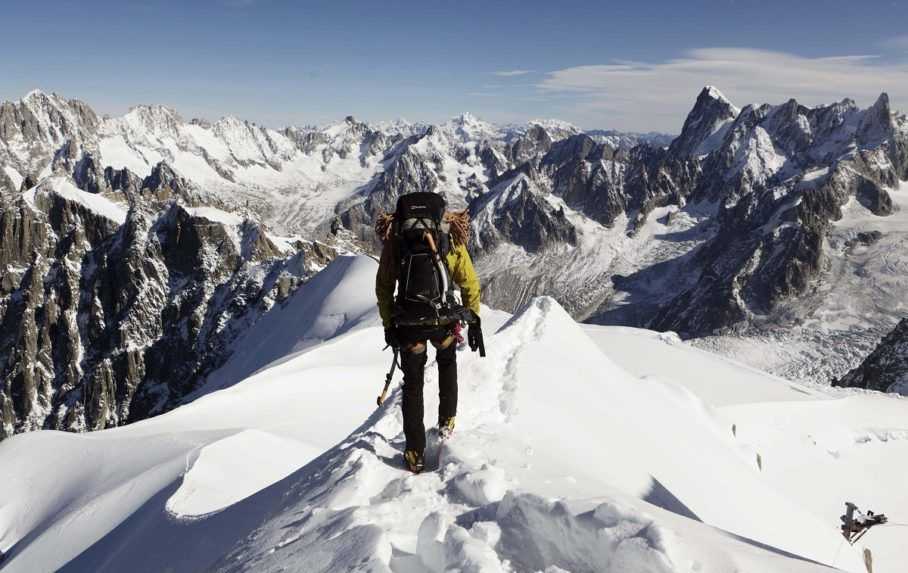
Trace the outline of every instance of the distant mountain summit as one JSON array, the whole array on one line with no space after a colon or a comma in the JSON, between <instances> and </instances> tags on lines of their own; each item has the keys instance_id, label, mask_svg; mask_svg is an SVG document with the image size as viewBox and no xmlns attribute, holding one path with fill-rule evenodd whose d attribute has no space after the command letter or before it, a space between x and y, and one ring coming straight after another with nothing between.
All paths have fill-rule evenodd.
<instances>
[{"instance_id":1,"label":"distant mountain summit","mask_svg":"<svg viewBox=\"0 0 908 573\"><path fill-rule=\"evenodd\" d=\"M673 140L670 145L670 152L674 155L680 157L705 156L717 148L721 143L728 129L740 112L719 90L711 86L707 86L700 93L693 108L685 120L680 136Z\"/></svg>"}]
</instances>

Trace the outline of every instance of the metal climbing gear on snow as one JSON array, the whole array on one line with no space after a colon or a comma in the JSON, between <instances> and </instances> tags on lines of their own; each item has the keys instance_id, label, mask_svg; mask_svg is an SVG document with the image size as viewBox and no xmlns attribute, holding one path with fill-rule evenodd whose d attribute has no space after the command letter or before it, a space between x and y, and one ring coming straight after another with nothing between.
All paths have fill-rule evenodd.
<instances>
[{"instance_id":1,"label":"metal climbing gear on snow","mask_svg":"<svg viewBox=\"0 0 908 573\"><path fill-rule=\"evenodd\" d=\"M888 518L883 514L875 514L873 511L861 512L855 504L850 502L846 502L846 513L840 517L842 522L841 531L846 540L852 545L865 535L870 528L876 525L882 525L888 523Z\"/></svg>"},{"instance_id":2,"label":"metal climbing gear on snow","mask_svg":"<svg viewBox=\"0 0 908 573\"><path fill-rule=\"evenodd\" d=\"M386 380L382 391L377 400L377 406L380 407L386 398L388 390L394 374L395 370L399 365L398 359L399 353L399 348L394 347L393 350L393 358L391 367L386 376Z\"/></svg>"}]
</instances>

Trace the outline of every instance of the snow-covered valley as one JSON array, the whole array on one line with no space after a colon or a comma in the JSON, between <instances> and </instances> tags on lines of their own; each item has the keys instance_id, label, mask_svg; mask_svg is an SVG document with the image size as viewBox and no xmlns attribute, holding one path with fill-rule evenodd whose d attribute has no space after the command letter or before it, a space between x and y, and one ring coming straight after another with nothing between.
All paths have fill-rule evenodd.
<instances>
[{"instance_id":1,"label":"snow-covered valley","mask_svg":"<svg viewBox=\"0 0 908 573\"><path fill-rule=\"evenodd\" d=\"M404 473L398 391L377 411L374 404L390 360L371 298L376 262L364 256L341 257L257 322L246 338L236 339L233 356L191 401L168 413L123 427L80 435L39 430L0 442L0 547L3 573L43 571L508 571L749 572L843 570L865 572L863 548L871 549L876 573L902 571L904 530L895 525L876 528L852 548L837 529L845 500L889 514L893 522L907 521L908 497L902 484L908 458L908 402L893 396L803 385L772 376L681 342L676 336L637 329L577 324L551 297L535 298L515 315L483 309L488 358L461 352L458 430L442 450L439 469L418 476ZM435 407L436 382L427 375L427 416Z\"/></svg>"},{"instance_id":2,"label":"snow-covered valley","mask_svg":"<svg viewBox=\"0 0 908 573\"><path fill-rule=\"evenodd\" d=\"M891 191L894 213L885 217L876 216L854 198L843 208L843 218L834 223L826 247L831 253L824 276L808 294L781 306L776 311L785 326L755 333L709 336L691 340L696 346L735 358L758 368L792 379L826 384L858 363L902 317L908 316L908 212L908 181Z\"/></svg>"}]
</instances>

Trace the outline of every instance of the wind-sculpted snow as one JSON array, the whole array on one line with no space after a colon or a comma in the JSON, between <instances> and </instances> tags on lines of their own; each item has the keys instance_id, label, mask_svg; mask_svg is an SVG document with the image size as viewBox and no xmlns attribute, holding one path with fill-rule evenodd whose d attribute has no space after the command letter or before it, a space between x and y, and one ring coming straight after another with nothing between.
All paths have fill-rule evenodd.
<instances>
[{"instance_id":1,"label":"wind-sculpted snow","mask_svg":"<svg viewBox=\"0 0 908 573\"><path fill-rule=\"evenodd\" d=\"M317 457L318 451L297 441L280 437L270 433L250 429L242 431L201 447L182 479L180 487L168 498L165 509L175 517L189 519L200 518L231 506L289 475L299 468L299 459L311 459ZM224 477L230 476L229 482Z\"/></svg>"},{"instance_id":2,"label":"wind-sculpted snow","mask_svg":"<svg viewBox=\"0 0 908 573\"><path fill-rule=\"evenodd\" d=\"M858 487L875 495L867 502L894 515L908 509L897 485L908 445L898 430L907 406L897 399L858 395L841 400L707 355L668 335L578 325L553 299L539 297L513 318L484 308L489 357L460 353L460 402L457 431L441 452L440 468L417 476L403 472L399 389L377 411L373 404L389 359L374 312L357 327L263 369L247 379L156 418L84 436L37 431L0 443L0 506L0 550L7 554L3 573L40 570L85 571L430 571L519 572L525 571L732 572L864 570L859 547L843 546L836 526L842 503ZM873 532L863 542L874 551L875 572L899 571L901 544L895 532ZM368 286L371 278L352 269L375 264L351 259L346 270L337 262L335 292ZM437 405L434 369L427 369L427 417ZM360 313L355 301L348 309L324 304L319 316ZM661 353L669 351L680 377L658 368ZM740 385L750 389L736 402L725 387ZM305 337L292 330L284 336L301 342ZM608 356L634 368L633 375ZM878 471L864 470L872 458ZM292 303L281 311L295 315Z\"/></svg>"},{"instance_id":3,"label":"wind-sculpted snow","mask_svg":"<svg viewBox=\"0 0 908 573\"><path fill-rule=\"evenodd\" d=\"M357 327L374 322L374 310L376 306L373 289L368 286L375 278L376 262L367 256L339 256L286 300L274 306L232 343L229 358L224 365L205 377L205 382L187 399L232 385L275 362L288 360L296 354Z\"/></svg>"}]
</instances>

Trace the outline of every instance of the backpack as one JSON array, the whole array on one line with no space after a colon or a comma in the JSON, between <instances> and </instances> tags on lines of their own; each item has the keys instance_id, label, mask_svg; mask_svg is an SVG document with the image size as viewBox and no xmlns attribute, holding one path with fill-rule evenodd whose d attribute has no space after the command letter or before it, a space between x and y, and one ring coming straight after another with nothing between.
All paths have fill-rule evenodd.
<instances>
[{"instance_id":1,"label":"backpack","mask_svg":"<svg viewBox=\"0 0 908 573\"><path fill-rule=\"evenodd\" d=\"M445 201L441 195L430 192L418 192L400 196L397 203L391 234L397 245L399 254L399 265L395 320L398 325L445 325L455 321L459 307L454 299L452 283L446 260L451 244L448 225L445 221Z\"/></svg>"}]
</instances>

